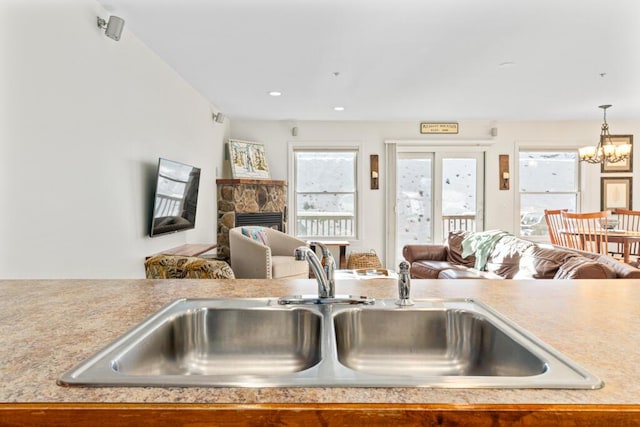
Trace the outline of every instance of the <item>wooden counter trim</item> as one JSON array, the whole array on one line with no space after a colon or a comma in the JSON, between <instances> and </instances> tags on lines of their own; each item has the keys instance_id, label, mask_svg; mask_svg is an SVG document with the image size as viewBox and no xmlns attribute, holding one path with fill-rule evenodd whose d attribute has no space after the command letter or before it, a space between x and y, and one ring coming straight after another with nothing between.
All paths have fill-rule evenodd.
<instances>
[{"instance_id":1,"label":"wooden counter trim","mask_svg":"<svg viewBox=\"0 0 640 427\"><path fill-rule=\"evenodd\" d=\"M28 425L77 426L92 424L125 426L158 425L174 426L207 424L258 425L378 425L446 425L487 426L516 424L520 426L549 426L638 425L640 421L640 405L457 405L435 404L205 404L79 403L1 403L0 408L0 425Z\"/></svg>"}]
</instances>

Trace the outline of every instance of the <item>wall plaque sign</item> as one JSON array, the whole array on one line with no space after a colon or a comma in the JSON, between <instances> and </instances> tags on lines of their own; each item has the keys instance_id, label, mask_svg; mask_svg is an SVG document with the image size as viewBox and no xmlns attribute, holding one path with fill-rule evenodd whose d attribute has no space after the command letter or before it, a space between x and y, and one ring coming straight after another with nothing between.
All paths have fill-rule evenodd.
<instances>
[{"instance_id":1,"label":"wall plaque sign","mask_svg":"<svg viewBox=\"0 0 640 427\"><path fill-rule=\"evenodd\" d=\"M420 123L420 134L458 134L458 123Z\"/></svg>"}]
</instances>

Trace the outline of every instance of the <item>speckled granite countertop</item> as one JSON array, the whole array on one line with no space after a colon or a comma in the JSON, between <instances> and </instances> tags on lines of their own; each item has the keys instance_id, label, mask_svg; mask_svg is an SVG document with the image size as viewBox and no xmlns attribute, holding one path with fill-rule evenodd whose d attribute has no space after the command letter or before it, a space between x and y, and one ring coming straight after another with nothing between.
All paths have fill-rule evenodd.
<instances>
[{"instance_id":1,"label":"speckled granite countertop","mask_svg":"<svg viewBox=\"0 0 640 427\"><path fill-rule=\"evenodd\" d=\"M408 388L270 388L259 389L227 388L108 388L59 387L56 378L171 301L184 297L274 297L296 293L313 293L317 288L314 280L277 281L237 280L0 280L0 403L78 402L231 403L434 403L459 405L490 404L599 404L634 405L640 403L640 308L640 282L631 280L599 281L535 281L413 280L411 295L415 298L474 298L489 305L604 380L606 386L599 390L509 390L487 389L463 390ZM397 290L394 279L376 279L364 281L338 281L336 292L395 299Z\"/></svg>"}]
</instances>

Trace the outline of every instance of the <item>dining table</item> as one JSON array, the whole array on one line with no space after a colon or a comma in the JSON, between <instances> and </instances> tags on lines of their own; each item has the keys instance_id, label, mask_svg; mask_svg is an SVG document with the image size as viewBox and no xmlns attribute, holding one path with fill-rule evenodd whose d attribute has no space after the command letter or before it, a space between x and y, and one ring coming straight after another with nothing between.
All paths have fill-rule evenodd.
<instances>
[{"instance_id":1,"label":"dining table","mask_svg":"<svg viewBox=\"0 0 640 427\"><path fill-rule=\"evenodd\" d=\"M620 230L608 230L608 239L609 243L617 243L621 245L622 249L623 260L626 264L631 262L631 248L633 243L640 243L640 231ZM632 255L638 256L640 254L636 253Z\"/></svg>"},{"instance_id":2,"label":"dining table","mask_svg":"<svg viewBox=\"0 0 640 427\"><path fill-rule=\"evenodd\" d=\"M630 264L632 262L631 257L632 255L639 256L639 253L631 254L631 248L633 243L640 243L640 231L636 231L616 229L612 229L610 230L600 230L581 233L590 240L602 240L606 235L606 241L620 245L622 249L623 262ZM576 231L572 230L563 229L559 230L560 234L576 234Z\"/></svg>"}]
</instances>

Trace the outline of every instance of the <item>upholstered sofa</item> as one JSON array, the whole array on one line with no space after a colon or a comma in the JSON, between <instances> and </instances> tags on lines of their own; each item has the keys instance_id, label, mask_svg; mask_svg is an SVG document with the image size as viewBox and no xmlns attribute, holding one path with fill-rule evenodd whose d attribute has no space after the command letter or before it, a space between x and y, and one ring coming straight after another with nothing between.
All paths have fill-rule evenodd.
<instances>
[{"instance_id":1,"label":"upholstered sofa","mask_svg":"<svg viewBox=\"0 0 640 427\"><path fill-rule=\"evenodd\" d=\"M299 261L295 259L294 252L297 247L306 246L306 242L274 229L266 227L235 227L229 230L230 262L236 277L240 279L259 278L270 279L309 278L309 267L306 260Z\"/></svg>"},{"instance_id":2,"label":"upholstered sofa","mask_svg":"<svg viewBox=\"0 0 640 427\"><path fill-rule=\"evenodd\" d=\"M473 236L473 232L461 231L452 231L444 244L406 245L403 249L403 255L411 267L410 272L411 278L440 279L593 279L640 278L640 270L609 257L561 247L536 243L507 234L501 236L495 241L486 255L486 263L482 269L477 269L475 253L463 258L463 241ZM467 249L469 240L466 240Z\"/></svg>"}]
</instances>

